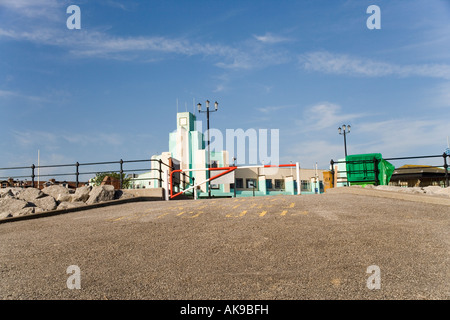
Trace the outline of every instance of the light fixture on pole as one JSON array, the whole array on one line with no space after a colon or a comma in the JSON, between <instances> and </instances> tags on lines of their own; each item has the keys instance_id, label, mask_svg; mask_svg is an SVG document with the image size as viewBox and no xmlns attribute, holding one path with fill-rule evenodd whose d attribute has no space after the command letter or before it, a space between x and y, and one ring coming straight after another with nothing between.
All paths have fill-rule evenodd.
<instances>
[{"instance_id":1,"label":"light fixture on pole","mask_svg":"<svg viewBox=\"0 0 450 320\"><path fill-rule=\"evenodd\" d=\"M343 124L341 129L341 127L338 128L338 132L339 134L344 136L344 143L345 153L345 157L347 157L347 151L346 138L346 134L350 133L351 126Z\"/></svg>"},{"instance_id":2,"label":"light fixture on pole","mask_svg":"<svg viewBox=\"0 0 450 320\"><path fill-rule=\"evenodd\" d=\"M207 178L208 180L210 176L209 167L210 169L210 132L209 115L211 112L215 112L218 111L218 104L217 100L214 104L215 109L210 111L210 102L208 99L206 102L206 111L204 111L203 112L201 103L197 104L199 114L200 113L206 113L207 115L207 127L208 141L207 162ZM211 185L209 179L208 181L208 197L211 197Z\"/></svg>"}]
</instances>

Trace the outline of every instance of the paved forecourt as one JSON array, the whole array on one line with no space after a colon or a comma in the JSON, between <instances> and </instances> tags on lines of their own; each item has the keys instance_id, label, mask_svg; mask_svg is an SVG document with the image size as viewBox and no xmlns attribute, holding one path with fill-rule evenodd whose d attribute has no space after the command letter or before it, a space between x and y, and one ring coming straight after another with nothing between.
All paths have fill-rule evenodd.
<instances>
[{"instance_id":1,"label":"paved forecourt","mask_svg":"<svg viewBox=\"0 0 450 320\"><path fill-rule=\"evenodd\" d=\"M157 201L123 204L43 218L0 224L0 298L5 299L316 299L448 299L450 295L449 274L450 206L362 195L329 193L318 195L280 196L200 200ZM76 266L80 272L77 279L80 289L69 289L74 273L68 266Z\"/></svg>"}]
</instances>

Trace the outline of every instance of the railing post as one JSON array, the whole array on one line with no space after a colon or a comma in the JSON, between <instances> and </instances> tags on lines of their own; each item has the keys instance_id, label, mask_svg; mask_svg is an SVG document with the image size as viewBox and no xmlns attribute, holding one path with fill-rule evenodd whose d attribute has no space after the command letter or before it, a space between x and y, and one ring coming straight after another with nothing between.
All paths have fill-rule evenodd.
<instances>
[{"instance_id":1,"label":"railing post","mask_svg":"<svg viewBox=\"0 0 450 320\"><path fill-rule=\"evenodd\" d=\"M120 163L119 161L120 165L120 189L123 189L123 161L124 163L123 159L120 159Z\"/></svg>"},{"instance_id":2,"label":"railing post","mask_svg":"<svg viewBox=\"0 0 450 320\"><path fill-rule=\"evenodd\" d=\"M379 185L379 181L378 174L379 174L378 167L378 162L376 158L374 156L373 160L374 168L375 181L375 185L377 186Z\"/></svg>"},{"instance_id":3,"label":"railing post","mask_svg":"<svg viewBox=\"0 0 450 320\"><path fill-rule=\"evenodd\" d=\"M447 156L449 156L445 153L443 153L444 162L445 178L445 187L449 187L449 178L448 171Z\"/></svg>"},{"instance_id":4,"label":"railing post","mask_svg":"<svg viewBox=\"0 0 450 320\"><path fill-rule=\"evenodd\" d=\"M79 184L79 164L80 166L79 162L76 162L75 167L76 165L76 188L78 188Z\"/></svg>"},{"instance_id":5,"label":"railing post","mask_svg":"<svg viewBox=\"0 0 450 320\"><path fill-rule=\"evenodd\" d=\"M333 189L335 186L334 182L335 180L335 179L334 162L332 158L330 162L331 170L330 169L331 173L331 183ZM300 188L301 188L301 183L297 186Z\"/></svg>"},{"instance_id":6,"label":"railing post","mask_svg":"<svg viewBox=\"0 0 450 320\"><path fill-rule=\"evenodd\" d=\"M31 187L35 188L34 187L35 183L35 165L33 164L31 165L32 173L31 177L32 179L32 183Z\"/></svg>"}]
</instances>

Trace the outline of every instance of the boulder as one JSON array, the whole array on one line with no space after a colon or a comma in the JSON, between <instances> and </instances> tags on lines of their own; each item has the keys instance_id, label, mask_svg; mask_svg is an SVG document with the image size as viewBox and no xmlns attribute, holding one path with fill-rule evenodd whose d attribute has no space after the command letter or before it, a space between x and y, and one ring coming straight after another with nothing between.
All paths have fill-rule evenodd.
<instances>
[{"instance_id":1,"label":"boulder","mask_svg":"<svg viewBox=\"0 0 450 320\"><path fill-rule=\"evenodd\" d=\"M12 214L7 212L3 212L5 213L0 213L0 219L2 219L12 217Z\"/></svg>"},{"instance_id":2,"label":"boulder","mask_svg":"<svg viewBox=\"0 0 450 320\"><path fill-rule=\"evenodd\" d=\"M77 202L62 202L58 205L57 210L69 209L74 208L80 207L85 205L85 203L80 201L75 201Z\"/></svg>"},{"instance_id":3,"label":"boulder","mask_svg":"<svg viewBox=\"0 0 450 320\"><path fill-rule=\"evenodd\" d=\"M435 195L446 196L450 196L450 187L445 188L438 186L429 186L423 188L426 194Z\"/></svg>"},{"instance_id":4,"label":"boulder","mask_svg":"<svg viewBox=\"0 0 450 320\"><path fill-rule=\"evenodd\" d=\"M450 197L450 187L445 187L447 188L442 188L442 190L440 192L441 195L445 195L449 197Z\"/></svg>"},{"instance_id":5,"label":"boulder","mask_svg":"<svg viewBox=\"0 0 450 320\"><path fill-rule=\"evenodd\" d=\"M115 199L126 199L133 198L134 196L133 194L126 192L125 192L122 190L115 190L114 200Z\"/></svg>"},{"instance_id":6,"label":"boulder","mask_svg":"<svg viewBox=\"0 0 450 320\"><path fill-rule=\"evenodd\" d=\"M6 188L0 189L0 197L3 197L4 194L11 194L14 196L12 197L17 197L19 193L23 191L23 189L21 188L13 187L10 187Z\"/></svg>"},{"instance_id":7,"label":"boulder","mask_svg":"<svg viewBox=\"0 0 450 320\"><path fill-rule=\"evenodd\" d=\"M14 193L10 190L7 190L7 191L0 194L0 198L15 198L15 197Z\"/></svg>"},{"instance_id":8,"label":"boulder","mask_svg":"<svg viewBox=\"0 0 450 320\"><path fill-rule=\"evenodd\" d=\"M45 194L53 197L56 201L60 202L69 201L71 200L71 195L68 188L58 185L54 185L46 187L41 191Z\"/></svg>"},{"instance_id":9,"label":"boulder","mask_svg":"<svg viewBox=\"0 0 450 320\"><path fill-rule=\"evenodd\" d=\"M12 214L13 217L18 216L29 215L35 213L35 207L26 207Z\"/></svg>"},{"instance_id":10,"label":"boulder","mask_svg":"<svg viewBox=\"0 0 450 320\"><path fill-rule=\"evenodd\" d=\"M108 201L113 200L115 195L115 191L114 186L110 185L103 185L101 186L97 186L93 187L89 194L89 198L86 202L86 204L93 204L104 201Z\"/></svg>"},{"instance_id":11,"label":"boulder","mask_svg":"<svg viewBox=\"0 0 450 320\"><path fill-rule=\"evenodd\" d=\"M35 205L45 211L55 210L56 209L58 205L55 199L51 196L45 196L45 197L37 199L34 202Z\"/></svg>"},{"instance_id":12,"label":"boulder","mask_svg":"<svg viewBox=\"0 0 450 320\"><path fill-rule=\"evenodd\" d=\"M406 193L415 194L423 194L424 192L424 190L420 187L397 187L397 189L395 191Z\"/></svg>"},{"instance_id":13,"label":"boulder","mask_svg":"<svg viewBox=\"0 0 450 320\"><path fill-rule=\"evenodd\" d=\"M34 202L37 199L44 197L45 195L42 191L36 188L25 188L16 196L19 200L20 199L30 202Z\"/></svg>"},{"instance_id":14,"label":"boulder","mask_svg":"<svg viewBox=\"0 0 450 320\"><path fill-rule=\"evenodd\" d=\"M24 200L12 198L2 198L4 199L0 199L0 215L4 216L6 213L6 215L10 214L11 216L15 216L27 214L34 213L34 209L32 205L28 202Z\"/></svg>"},{"instance_id":15,"label":"boulder","mask_svg":"<svg viewBox=\"0 0 450 320\"><path fill-rule=\"evenodd\" d=\"M81 201L82 202L86 202L89 198L89 194L92 189L92 187L90 186L83 186L78 188L77 188L75 192L71 197L71 201L73 202L77 202Z\"/></svg>"}]
</instances>

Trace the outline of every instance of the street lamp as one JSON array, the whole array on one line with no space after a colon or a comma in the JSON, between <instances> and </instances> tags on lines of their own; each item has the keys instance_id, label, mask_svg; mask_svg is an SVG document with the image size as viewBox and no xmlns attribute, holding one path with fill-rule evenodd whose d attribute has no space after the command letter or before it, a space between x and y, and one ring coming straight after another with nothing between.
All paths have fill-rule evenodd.
<instances>
[{"instance_id":1,"label":"street lamp","mask_svg":"<svg viewBox=\"0 0 450 320\"><path fill-rule=\"evenodd\" d=\"M350 133L351 126L343 124L341 129L341 127L338 128L338 132L339 134L344 136L344 143L345 153L345 157L347 157L347 151L346 138L346 134Z\"/></svg>"},{"instance_id":2,"label":"street lamp","mask_svg":"<svg viewBox=\"0 0 450 320\"><path fill-rule=\"evenodd\" d=\"M201 102L197 104L199 114L200 113L206 113L207 115L207 124L208 144L207 165L208 171L207 169L208 189L208 196L211 197L211 185L209 180L210 174L209 170L210 166L210 133L209 116L210 112L214 112L218 111L218 104L217 100L214 104L214 111L210 111L210 102L208 99L206 102L206 111L202 111L202 107Z\"/></svg>"}]
</instances>

